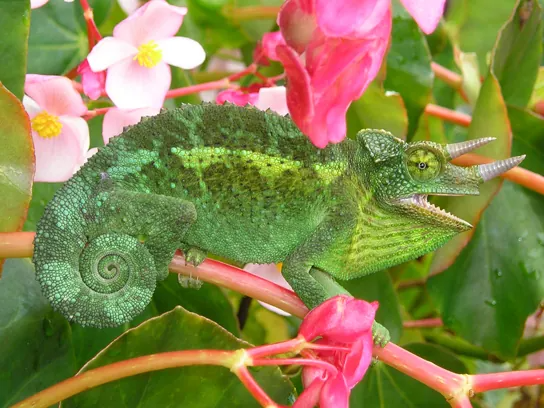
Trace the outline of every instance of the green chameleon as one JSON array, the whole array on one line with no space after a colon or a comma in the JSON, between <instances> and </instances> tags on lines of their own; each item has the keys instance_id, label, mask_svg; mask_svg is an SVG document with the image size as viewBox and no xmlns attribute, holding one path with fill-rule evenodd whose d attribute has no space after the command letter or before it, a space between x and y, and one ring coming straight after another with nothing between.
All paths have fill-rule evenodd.
<instances>
[{"instance_id":1,"label":"green chameleon","mask_svg":"<svg viewBox=\"0 0 544 408\"><path fill-rule=\"evenodd\" d=\"M360 277L420 256L439 247L456 234L471 228L470 224L430 204L427 195L478 195L478 185L519 164L525 156L515 157L485 165L462 168L448 163L451 159L493 140L488 138L447 145L430 142L407 143L382 130L361 130L355 138L319 150L300 132L289 118L247 107L205 104L183 106L144 120L113 139L59 190L48 206L37 228L34 257L38 282L53 307L69 319L85 326L104 327L121 325L142 312L152 297L157 281L168 276L168 265L177 249L182 249L189 261L197 265L210 253L241 263L283 263L283 275L307 306L313 308L331 296L345 292L330 276L343 280Z\"/></svg>"}]
</instances>

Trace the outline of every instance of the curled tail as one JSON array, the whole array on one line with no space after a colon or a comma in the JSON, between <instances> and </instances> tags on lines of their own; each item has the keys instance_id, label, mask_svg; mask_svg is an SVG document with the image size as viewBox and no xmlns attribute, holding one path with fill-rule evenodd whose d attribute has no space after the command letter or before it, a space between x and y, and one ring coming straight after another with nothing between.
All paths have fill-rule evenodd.
<instances>
[{"instance_id":1,"label":"curled tail","mask_svg":"<svg viewBox=\"0 0 544 408\"><path fill-rule=\"evenodd\" d=\"M144 310L151 299L156 286L156 281L167 276L167 267L176 249L181 246L181 236L196 218L196 212L193 206L173 197L133 192L111 188L101 189L99 193L82 178L75 175L53 198L38 225L34 245L34 258L37 278L44 294L54 308L67 318L84 326L103 327L114 327L129 321Z\"/></svg>"}]
</instances>

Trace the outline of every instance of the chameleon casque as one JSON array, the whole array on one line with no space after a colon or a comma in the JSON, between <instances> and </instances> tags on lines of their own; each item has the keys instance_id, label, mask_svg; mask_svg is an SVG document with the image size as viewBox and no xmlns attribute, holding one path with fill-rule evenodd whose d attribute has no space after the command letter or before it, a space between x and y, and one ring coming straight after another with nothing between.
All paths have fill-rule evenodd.
<instances>
[{"instance_id":1,"label":"chameleon casque","mask_svg":"<svg viewBox=\"0 0 544 408\"><path fill-rule=\"evenodd\" d=\"M331 276L342 280L359 277L420 256L439 247L456 234L471 228L470 224L430 204L426 195L477 195L479 184L519 164L523 156L465 169L448 163L451 159L492 140L488 138L448 145L426 142L407 143L382 130L361 130L355 138L319 150L303 135L289 118L251 108L228 105L188 105L162 113L127 129L103 148L57 192L39 223L35 240L34 261L38 280L45 295L54 307L69 319L82 325L100 327L117 326L137 316L151 300L157 281L167 277L169 263L177 249L183 249L188 260L198 265L208 252L242 263L283 262L283 275L307 306L312 308L337 293Z\"/></svg>"}]
</instances>

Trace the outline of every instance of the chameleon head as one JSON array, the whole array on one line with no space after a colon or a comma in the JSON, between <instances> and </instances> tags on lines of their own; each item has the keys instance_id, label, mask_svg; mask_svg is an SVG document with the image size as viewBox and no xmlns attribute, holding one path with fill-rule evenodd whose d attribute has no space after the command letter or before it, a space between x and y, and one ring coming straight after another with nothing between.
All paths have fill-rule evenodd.
<instances>
[{"instance_id":1,"label":"chameleon head","mask_svg":"<svg viewBox=\"0 0 544 408\"><path fill-rule=\"evenodd\" d=\"M491 137L478 139L465 142L444 145L428 141L422 141L407 143L385 131L365 130L358 133L357 138L366 153L366 166L372 166L374 171L369 171L371 188L375 193L377 202L381 205L427 224L432 224L436 227L457 233L468 230L472 227L469 223L428 202L427 197L433 195L456 196L461 195L479 195L479 184L500 175L521 163L526 156L513 157L487 164L464 167L453 165L451 160L495 140Z\"/></svg>"}]
</instances>

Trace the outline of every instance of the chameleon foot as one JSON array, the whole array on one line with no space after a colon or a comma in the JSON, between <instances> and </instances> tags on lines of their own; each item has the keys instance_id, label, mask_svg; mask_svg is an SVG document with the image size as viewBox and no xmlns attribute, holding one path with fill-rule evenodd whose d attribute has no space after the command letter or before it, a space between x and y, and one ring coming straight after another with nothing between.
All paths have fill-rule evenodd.
<instances>
[{"instance_id":1,"label":"chameleon foot","mask_svg":"<svg viewBox=\"0 0 544 408\"><path fill-rule=\"evenodd\" d=\"M383 326L375 321L373 323L372 330L373 340L375 345L379 345L383 348L384 347L389 343L390 339L390 334L388 330Z\"/></svg>"},{"instance_id":2,"label":"chameleon foot","mask_svg":"<svg viewBox=\"0 0 544 408\"><path fill-rule=\"evenodd\" d=\"M191 264L196 267L197 267L205 260L207 256L207 252L200 249L196 247L190 247L185 251L184 252L186 264Z\"/></svg>"},{"instance_id":3,"label":"chameleon foot","mask_svg":"<svg viewBox=\"0 0 544 408\"><path fill-rule=\"evenodd\" d=\"M203 286L203 281L199 280L198 278L194 278L190 276L186 276L184 275L178 274L178 281L180 285L184 288L195 289L199 289Z\"/></svg>"}]
</instances>

